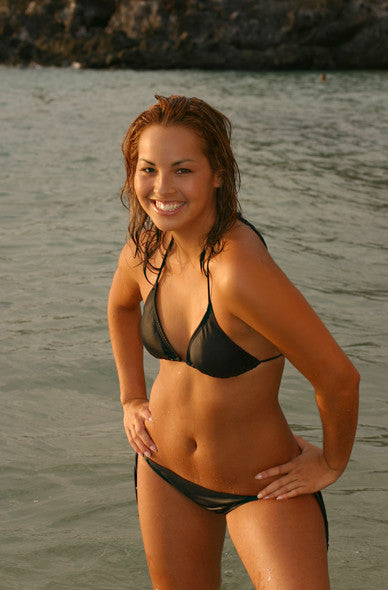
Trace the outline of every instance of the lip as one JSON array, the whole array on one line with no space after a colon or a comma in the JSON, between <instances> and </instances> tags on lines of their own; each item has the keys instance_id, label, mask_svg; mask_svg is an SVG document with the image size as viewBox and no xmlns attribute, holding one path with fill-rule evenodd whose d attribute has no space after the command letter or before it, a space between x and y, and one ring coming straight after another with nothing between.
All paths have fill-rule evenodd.
<instances>
[{"instance_id":1,"label":"lip","mask_svg":"<svg viewBox=\"0 0 388 590\"><path fill-rule=\"evenodd\" d=\"M185 203L182 201L163 201L155 199L151 199L151 203L153 208L158 214L163 215L170 216L175 214L182 209Z\"/></svg>"}]
</instances>

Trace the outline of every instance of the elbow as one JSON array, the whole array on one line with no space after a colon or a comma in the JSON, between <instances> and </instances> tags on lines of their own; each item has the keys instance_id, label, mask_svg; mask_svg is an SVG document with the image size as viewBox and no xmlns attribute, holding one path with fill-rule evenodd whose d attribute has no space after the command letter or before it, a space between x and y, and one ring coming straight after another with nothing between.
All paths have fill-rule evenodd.
<instances>
[{"instance_id":1,"label":"elbow","mask_svg":"<svg viewBox=\"0 0 388 590\"><path fill-rule=\"evenodd\" d=\"M336 370L331 369L327 371L324 378L315 390L318 397L335 396L338 400L338 394L343 400L347 399L357 403L358 399L359 391L360 375L358 371L350 361L348 358L345 363L341 363L341 365L337 365Z\"/></svg>"},{"instance_id":2,"label":"elbow","mask_svg":"<svg viewBox=\"0 0 388 590\"><path fill-rule=\"evenodd\" d=\"M352 365L353 369L353 378L355 387L357 390L358 392L361 377L360 374L356 368Z\"/></svg>"},{"instance_id":3,"label":"elbow","mask_svg":"<svg viewBox=\"0 0 388 590\"><path fill-rule=\"evenodd\" d=\"M360 375L358 371L349 360L346 367L344 367L337 375L335 387L336 394L340 393L343 398L358 400L359 387L360 379Z\"/></svg>"},{"instance_id":4,"label":"elbow","mask_svg":"<svg viewBox=\"0 0 388 590\"><path fill-rule=\"evenodd\" d=\"M343 383L343 389L350 392L358 394L360 381L360 374L353 364L349 363L350 367L345 371L342 379Z\"/></svg>"}]
</instances>

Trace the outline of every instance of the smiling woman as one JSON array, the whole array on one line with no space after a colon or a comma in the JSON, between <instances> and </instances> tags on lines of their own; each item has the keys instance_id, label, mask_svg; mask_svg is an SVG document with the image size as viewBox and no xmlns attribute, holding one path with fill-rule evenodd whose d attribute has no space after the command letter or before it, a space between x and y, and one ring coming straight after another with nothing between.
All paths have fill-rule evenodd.
<instances>
[{"instance_id":1,"label":"smiling woman","mask_svg":"<svg viewBox=\"0 0 388 590\"><path fill-rule=\"evenodd\" d=\"M328 538L326 514L320 490L334 482L344 470L351 452L357 420L358 373L306 301L271 258L259 232L241 216L237 196L240 174L230 146L230 123L224 115L199 99L174 96L168 98L157 96L158 102L136 118L122 142L127 178L121 197L129 202L129 241L122 250L109 297L108 316L113 350L118 372L126 435L138 457L137 482L139 517L153 587L161 590L219 588L221 577L221 554L226 526L256 589L327 590L329 586L326 549ZM278 402L278 394L286 356L313 386L323 429L323 450L292 434ZM143 345L160 361L160 370L147 400L143 363Z\"/></svg>"},{"instance_id":2,"label":"smiling woman","mask_svg":"<svg viewBox=\"0 0 388 590\"><path fill-rule=\"evenodd\" d=\"M221 175L222 181L216 191L216 216L214 224L206 238L205 250L208 256L216 253L221 246L223 235L234 222L240 211L237 195L240 184L239 170L230 145L231 125L228 119L221 113L200 99L174 96L169 99L157 95L158 104L139 115L130 126L122 142L122 146L127 177L121 196L123 203L128 205L130 213L128 233L133 239L139 252L145 252L145 267L152 268L151 258L161 245L163 236L154 225L155 230L144 234L144 229L149 229L150 218L140 205L134 186L135 175L138 168L140 139L147 128L153 126L163 127L164 130L180 127L195 135L201 152L200 159L205 156L212 171ZM144 162L149 166L142 166L150 172L155 170L152 163ZM181 154L176 162L178 167L183 157L187 158L189 154ZM178 174L184 174L190 167L185 166Z\"/></svg>"},{"instance_id":3,"label":"smiling woman","mask_svg":"<svg viewBox=\"0 0 388 590\"><path fill-rule=\"evenodd\" d=\"M198 135L189 128L177 125L171 126L151 125L146 128L140 136L138 158L134 179L134 187L139 203L155 225L163 232L178 230L191 231L197 235L202 233L203 238L207 235L214 222L216 213L215 200L215 189L221 185L218 172L212 170L206 156L204 155Z\"/></svg>"}]
</instances>

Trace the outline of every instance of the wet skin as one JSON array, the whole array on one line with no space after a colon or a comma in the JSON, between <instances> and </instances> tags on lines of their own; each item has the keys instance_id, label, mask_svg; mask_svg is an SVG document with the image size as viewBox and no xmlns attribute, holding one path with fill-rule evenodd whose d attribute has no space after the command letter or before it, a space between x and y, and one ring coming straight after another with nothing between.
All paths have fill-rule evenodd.
<instances>
[{"instance_id":1,"label":"wet skin","mask_svg":"<svg viewBox=\"0 0 388 590\"><path fill-rule=\"evenodd\" d=\"M108 312L112 344L118 370L125 431L133 449L197 484L218 491L251 495L261 493L265 501L250 502L230 512L226 518L231 537L256 587L287 590L329 590L323 518L312 493L333 483L346 467L354 437L357 415L358 373L303 297L280 270L253 231L238 220L224 236L225 248L210 261L210 290L214 314L222 330L241 347L260 360L282 353L312 384L323 427L324 449L295 439L277 402L285 358L273 360L241 375L225 379L209 377L182 362L162 361L148 401L143 367L143 350L140 336L141 302L146 300L152 285L146 280L132 242L124 246L111 289ZM198 262L204 238L214 224L216 191L222 182L222 171L212 170L204 153L201 139L190 129L179 126L165 127L154 125L146 128L140 137L138 162L134 182L139 203L165 236L165 248L173 236L174 242L160 279L156 302L159 317L168 340L183 360L191 337L202 319L208 304L207 282ZM193 590L219 588L221 552L225 529L225 518L198 507L152 471L144 461L140 460L138 485L139 513L147 559L153 584L161 590L183 587ZM158 268L163 258L158 252L151 261Z\"/></svg>"}]
</instances>

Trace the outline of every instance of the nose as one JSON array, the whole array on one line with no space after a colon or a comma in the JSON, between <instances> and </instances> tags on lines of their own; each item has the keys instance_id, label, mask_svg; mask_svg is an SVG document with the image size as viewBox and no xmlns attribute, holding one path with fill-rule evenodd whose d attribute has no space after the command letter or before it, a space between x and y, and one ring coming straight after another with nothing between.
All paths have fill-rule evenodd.
<instances>
[{"instance_id":1,"label":"nose","mask_svg":"<svg viewBox=\"0 0 388 590\"><path fill-rule=\"evenodd\" d=\"M170 173L165 172L159 172L156 178L155 182L154 189L157 194L161 196L167 196L172 194L176 191L173 184L173 180Z\"/></svg>"}]
</instances>

